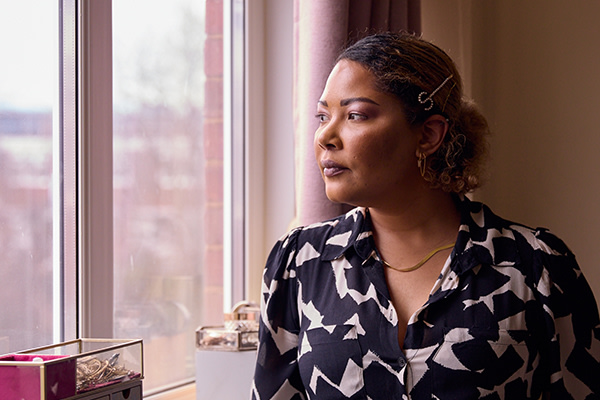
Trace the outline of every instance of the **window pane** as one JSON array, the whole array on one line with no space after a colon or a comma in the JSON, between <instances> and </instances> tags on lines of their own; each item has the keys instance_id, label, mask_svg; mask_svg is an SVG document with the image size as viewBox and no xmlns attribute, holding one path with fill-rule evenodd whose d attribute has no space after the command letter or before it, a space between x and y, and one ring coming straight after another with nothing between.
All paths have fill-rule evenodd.
<instances>
[{"instance_id":1,"label":"window pane","mask_svg":"<svg viewBox=\"0 0 600 400\"><path fill-rule=\"evenodd\" d=\"M114 156L114 243L115 337L140 337L144 338L145 390L150 390L194 377L195 331L200 324L221 324L223 315L222 188L222 1L179 0L175 1L120 0L113 2Z\"/></svg>"},{"instance_id":2,"label":"window pane","mask_svg":"<svg viewBox=\"0 0 600 400\"><path fill-rule=\"evenodd\" d=\"M0 282L4 283L0 296L1 311L0 316L0 354L48 344L59 339L60 310L53 311L53 304L60 304L60 263L54 261L56 255L53 251L53 223L59 223L60 218L53 216L53 160L53 116L56 110L58 78L57 67L58 51L58 4L54 1L41 0L19 1L0 0L0 53L2 57L0 64L0 188L0 252L2 259L0 266ZM60 234L55 237L60 242Z\"/></svg>"}]
</instances>

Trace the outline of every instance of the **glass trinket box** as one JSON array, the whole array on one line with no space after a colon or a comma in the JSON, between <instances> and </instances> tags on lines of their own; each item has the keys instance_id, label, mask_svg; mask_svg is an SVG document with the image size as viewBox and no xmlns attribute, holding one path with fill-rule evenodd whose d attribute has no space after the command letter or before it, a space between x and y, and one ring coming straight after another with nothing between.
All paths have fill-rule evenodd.
<instances>
[{"instance_id":1,"label":"glass trinket box","mask_svg":"<svg viewBox=\"0 0 600 400\"><path fill-rule=\"evenodd\" d=\"M196 331L196 348L203 350L239 351L256 350L258 343L258 321L260 309L254 303L243 301L234 306L231 313L226 313L224 316L225 322L223 326L205 326L199 327Z\"/></svg>"},{"instance_id":2,"label":"glass trinket box","mask_svg":"<svg viewBox=\"0 0 600 400\"><path fill-rule=\"evenodd\" d=\"M128 381L143 379L143 345L141 339L130 340L114 339L77 339L75 340L13 353L0 356L0 400L55 400L86 397L81 394L89 393Z\"/></svg>"}]
</instances>

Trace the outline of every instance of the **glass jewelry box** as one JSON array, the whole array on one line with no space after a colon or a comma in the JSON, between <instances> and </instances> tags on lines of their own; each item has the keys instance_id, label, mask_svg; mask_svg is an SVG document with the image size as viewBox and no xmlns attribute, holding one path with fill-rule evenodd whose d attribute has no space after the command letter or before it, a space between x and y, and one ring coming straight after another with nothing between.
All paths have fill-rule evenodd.
<instances>
[{"instance_id":1,"label":"glass jewelry box","mask_svg":"<svg viewBox=\"0 0 600 400\"><path fill-rule=\"evenodd\" d=\"M197 399L244 399L249 397L257 351L260 310L256 304L245 300L234 305L231 312L224 314L224 323L220 326L201 326L196 331L196 391ZM233 378L236 384L231 384Z\"/></svg>"},{"instance_id":2,"label":"glass jewelry box","mask_svg":"<svg viewBox=\"0 0 600 400\"><path fill-rule=\"evenodd\" d=\"M140 381L143 377L143 345L141 339L132 340L110 339L78 339L57 344L0 356L0 400L48 400L97 398L87 396L107 388L120 386L124 382L136 380Z\"/></svg>"},{"instance_id":3,"label":"glass jewelry box","mask_svg":"<svg viewBox=\"0 0 600 400\"><path fill-rule=\"evenodd\" d=\"M196 345L197 349L206 350L232 351L241 351L256 350L258 343L258 321L260 309L253 303L243 301L234 305L231 313L226 313L224 316L225 322L223 326L201 326L196 331Z\"/></svg>"}]
</instances>

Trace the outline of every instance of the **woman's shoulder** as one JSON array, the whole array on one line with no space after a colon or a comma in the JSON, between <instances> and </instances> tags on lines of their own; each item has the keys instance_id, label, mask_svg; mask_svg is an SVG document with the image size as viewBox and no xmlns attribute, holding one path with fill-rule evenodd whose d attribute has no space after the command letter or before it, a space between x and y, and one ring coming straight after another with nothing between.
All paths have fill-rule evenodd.
<instances>
[{"instance_id":1,"label":"woman's shoulder","mask_svg":"<svg viewBox=\"0 0 600 400\"><path fill-rule=\"evenodd\" d=\"M271 252L267 263L271 265L275 264L300 265L309 260L318 259L326 260L335 258L358 240L362 231L365 212L363 208L356 208L344 214L331 219L303 226L294 227L278 239Z\"/></svg>"},{"instance_id":2,"label":"woman's shoulder","mask_svg":"<svg viewBox=\"0 0 600 400\"><path fill-rule=\"evenodd\" d=\"M515 223L511 223L509 227L516 239L518 241L522 242L522 246L528 246L534 251L540 252L544 254L556 256L566 256L570 257L574 255L563 239L547 228L543 227L532 228L523 224Z\"/></svg>"},{"instance_id":3,"label":"woman's shoulder","mask_svg":"<svg viewBox=\"0 0 600 400\"><path fill-rule=\"evenodd\" d=\"M463 203L463 228L469 241L466 247L478 247L481 253L483 248L488 250L495 265L503 263L511 265L515 262L522 264L537 265L542 267L549 263L563 263L568 259L573 259L574 255L562 239L546 227L532 227L525 224L501 217L485 204L466 199Z\"/></svg>"},{"instance_id":4,"label":"woman's shoulder","mask_svg":"<svg viewBox=\"0 0 600 400\"><path fill-rule=\"evenodd\" d=\"M549 228L542 226L533 227L526 224L497 216L494 214L496 220L501 221L500 225L502 229L504 236L511 238L516 242L521 250L528 248L532 251L550 255L561 256L572 256L572 252L563 240ZM493 213L487 206L483 206L488 208L488 213Z\"/></svg>"},{"instance_id":5,"label":"woman's shoulder","mask_svg":"<svg viewBox=\"0 0 600 400\"><path fill-rule=\"evenodd\" d=\"M308 243L315 248L323 249L329 245L336 245L340 243L335 240L341 236L349 237L363 227L361 223L364 220L365 212L364 208L357 207L351 210L346 213L330 219L302 226L295 227L291 229L277 241L281 243L294 243L296 248L300 248Z\"/></svg>"},{"instance_id":6,"label":"woman's shoulder","mask_svg":"<svg viewBox=\"0 0 600 400\"><path fill-rule=\"evenodd\" d=\"M549 245L557 247L564 251L568 250L562 240L546 227L541 226L535 228L526 224L506 218L498 214L487 204L482 202L470 200L466 196L461 198L459 202L463 220L462 223L473 233L477 235L489 235L492 231L504 236L511 237L515 235L525 240L533 246L537 246L536 243L547 242Z\"/></svg>"}]
</instances>

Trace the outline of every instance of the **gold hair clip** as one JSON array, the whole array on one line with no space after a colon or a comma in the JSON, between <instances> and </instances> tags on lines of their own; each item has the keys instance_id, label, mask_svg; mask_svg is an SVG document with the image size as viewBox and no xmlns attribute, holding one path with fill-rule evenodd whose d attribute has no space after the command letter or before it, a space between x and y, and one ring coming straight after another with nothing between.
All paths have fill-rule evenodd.
<instances>
[{"instance_id":1,"label":"gold hair clip","mask_svg":"<svg viewBox=\"0 0 600 400\"><path fill-rule=\"evenodd\" d=\"M453 76L453 74L451 74L427 97L424 100L423 97L427 95L427 92L423 91L418 95L418 99L419 103L424 105L428 103L430 104L424 108L427 112L433 108L434 103L432 98Z\"/></svg>"}]
</instances>

